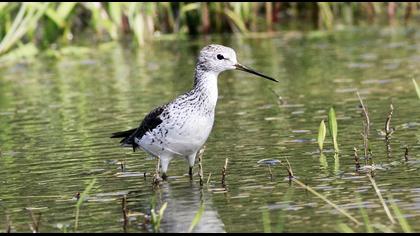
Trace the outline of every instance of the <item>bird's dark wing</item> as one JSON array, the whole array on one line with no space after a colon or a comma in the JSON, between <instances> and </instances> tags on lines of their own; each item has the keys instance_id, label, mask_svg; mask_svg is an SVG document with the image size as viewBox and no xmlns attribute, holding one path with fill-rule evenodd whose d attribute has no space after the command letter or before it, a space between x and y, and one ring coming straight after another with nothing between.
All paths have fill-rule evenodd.
<instances>
[{"instance_id":1,"label":"bird's dark wing","mask_svg":"<svg viewBox=\"0 0 420 236\"><path fill-rule=\"evenodd\" d=\"M138 145L134 140L135 138L140 139L141 139L144 134L148 131L150 131L157 127L158 125L162 123L162 119L161 121L160 116L164 111L167 105L163 105L163 106L158 107L151 111L143 120L138 128L120 132L113 133L111 137L112 138L118 138L123 137L123 139L119 142L123 145L132 145L133 147L133 151L135 151L135 148L139 146Z\"/></svg>"}]
</instances>

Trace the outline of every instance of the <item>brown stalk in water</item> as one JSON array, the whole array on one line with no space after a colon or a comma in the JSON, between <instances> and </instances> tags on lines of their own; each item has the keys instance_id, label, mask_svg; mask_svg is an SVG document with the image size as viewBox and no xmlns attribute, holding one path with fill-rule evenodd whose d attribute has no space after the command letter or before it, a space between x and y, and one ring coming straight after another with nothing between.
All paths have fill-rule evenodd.
<instances>
[{"instance_id":1,"label":"brown stalk in water","mask_svg":"<svg viewBox=\"0 0 420 236\"><path fill-rule=\"evenodd\" d=\"M203 146L203 147L198 153L198 163L199 171L198 173L200 181L200 186L203 186L204 181L203 179L203 175L202 160L203 154L206 147L207 146Z\"/></svg>"},{"instance_id":2,"label":"brown stalk in water","mask_svg":"<svg viewBox=\"0 0 420 236\"><path fill-rule=\"evenodd\" d=\"M210 181L211 175L211 171L208 176L206 184L208 185Z\"/></svg>"},{"instance_id":3,"label":"brown stalk in water","mask_svg":"<svg viewBox=\"0 0 420 236\"><path fill-rule=\"evenodd\" d=\"M9 215L6 215L6 233L11 233L11 221Z\"/></svg>"},{"instance_id":4,"label":"brown stalk in water","mask_svg":"<svg viewBox=\"0 0 420 236\"><path fill-rule=\"evenodd\" d=\"M387 157L391 157L391 151L390 142L391 136L394 131L390 124L391 122L393 112L393 108L394 109L392 104L390 104L390 111L387 117L385 124L385 140L387 152Z\"/></svg>"},{"instance_id":5,"label":"brown stalk in water","mask_svg":"<svg viewBox=\"0 0 420 236\"><path fill-rule=\"evenodd\" d=\"M291 180L294 176L292 168L286 156L285 158L288 165L286 168L288 172L289 180L290 182Z\"/></svg>"},{"instance_id":6,"label":"brown stalk in water","mask_svg":"<svg viewBox=\"0 0 420 236\"><path fill-rule=\"evenodd\" d=\"M155 187L159 185L160 181L160 173L159 175L160 169L160 159L161 158L157 157L157 164L155 173L153 177L153 186Z\"/></svg>"},{"instance_id":7,"label":"brown stalk in water","mask_svg":"<svg viewBox=\"0 0 420 236\"><path fill-rule=\"evenodd\" d=\"M273 173L272 173L270 165L268 165L268 168L270 176L271 182L273 179Z\"/></svg>"},{"instance_id":8,"label":"brown stalk in water","mask_svg":"<svg viewBox=\"0 0 420 236\"><path fill-rule=\"evenodd\" d=\"M227 168L228 160L228 158L225 159L225 164L222 170L222 186L226 187L225 186L225 180Z\"/></svg>"},{"instance_id":9,"label":"brown stalk in water","mask_svg":"<svg viewBox=\"0 0 420 236\"><path fill-rule=\"evenodd\" d=\"M357 172L360 168L360 164L359 159L357 152L358 151L356 147L354 147L354 157L356 169Z\"/></svg>"},{"instance_id":10,"label":"brown stalk in water","mask_svg":"<svg viewBox=\"0 0 420 236\"><path fill-rule=\"evenodd\" d=\"M127 215L127 202L126 195L124 195L122 199L122 210L124 222L123 223L123 229L126 234L127 231L128 218Z\"/></svg>"},{"instance_id":11,"label":"brown stalk in water","mask_svg":"<svg viewBox=\"0 0 420 236\"><path fill-rule=\"evenodd\" d=\"M363 124L363 131L361 134L363 138L364 146L365 163L367 166L368 162L368 140L370 128L370 121L367 108L364 104L363 101L360 96L359 92L357 90L357 95L361 104L364 117Z\"/></svg>"},{"instance_id":12,"label":"brown stalk in water","mask_svg":"<svg viewBox=\"0 0 420 236\"><path fill-rule=\"evenodd\" d=\"M29 210L32 222L32 224L30 226L31 230L33 233L37 233L39 232L39 228L41 219L42 213L38 213L38 218L35 218L35 216L32 210L30 208Z\"/></svg>"}]
</instances>

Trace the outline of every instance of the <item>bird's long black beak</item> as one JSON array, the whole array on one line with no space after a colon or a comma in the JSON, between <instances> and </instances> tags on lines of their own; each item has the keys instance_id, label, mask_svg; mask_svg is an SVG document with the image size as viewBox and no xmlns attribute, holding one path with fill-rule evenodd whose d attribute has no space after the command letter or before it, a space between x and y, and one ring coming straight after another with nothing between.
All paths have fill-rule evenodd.
<instances>
[{"instance_id":1,"label":"bird's long black beak","mask_svg":"<svg viewBox=\"0 0 420 236\"><path fill-rule=\"evenodd\" d=\"M235 65L236 69L239 70L247 72L252 74L257 75L264 78L272 81L278 82L280 82L275 79L260 73L252 69L238 63L236 64Z\"/></svg>"}]
</instances>

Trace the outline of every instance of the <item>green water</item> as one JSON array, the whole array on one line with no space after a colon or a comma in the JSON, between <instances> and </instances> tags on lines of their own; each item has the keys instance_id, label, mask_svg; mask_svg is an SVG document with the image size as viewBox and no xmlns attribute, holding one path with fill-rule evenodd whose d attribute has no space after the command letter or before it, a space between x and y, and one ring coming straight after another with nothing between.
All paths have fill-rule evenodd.
<instances>
[{"instance_id":1,"label":"green water","mask_svg":"<svg viewBox=\"0 0 420 236\"><path fill-rule=\"evenodd\" d=\"M382 223L397 232L402 231L399 224L391 224L369 180L364 173L354 171L353 146L359 149L359 156L363 157L362 120L356 89L360 92L368 108L372 125L369 141L375 165L375 180L387 203L390 194L415 232L420 229L420 174L420 104L411 81L412 77L420 78L420 33L412 30L381 29L344 31L328 34L309 33L301 34L286 33L273 37L217 37L175 41L158 41L138 50L116 44L90 45L90 49L53 57L44 55L27 62L0 66L0 232L4 232L9 218L12 232L28 232L32 222L29 209L37 216L41 213L39 232L73 232L75 223L75 193L82 192L94 177L97 181L80 210L78 232L144 232L152 230L143 217L149 213L154 198L159 206L168 202L161 226L163 232L186 232L201 204L205 206L203 216L193 232L263 232L265 223L271 225L272 232L335 232L339 223L347 224L356 231L365 232L365 226L356 226L332 207L295 183L289 183L286 170L278 165L271 167L272 179L267 166L257 164L263 159L289 160L296 177L363 222L359 207L359 200L365 209L372 224ZM219 97L214 128L206 144L203 160L204 182L211 172L210 183L200 187L197 174L191 182L187 176L188 166L184 159L173 159L169 169L170 178L157 189L153 189L151 176L144 177L144 172L153 173L156 162L143 153L120 147L117 140L108 138L112 132L136 127L147 112L191 88L194 66L198 50L210 43L224 44L235 49L240 62L274 77L282 82L274 83L238 71L222 73L219 79ZM341 152L338 158L334 158L332 141L328 134L323 157L318 153L316 140L320 121L326 119L330 106L335 107L338 123L338 141ZM391 101L395 107L391 123L396 130L391 139L391 157L387 157L384 139L380 132L384 127ZM126 194L129 221L125 228L121 202ZM221 183L221 173L225 158L229 158L225 189ZM404 146L409 147L409 162L404 161ZM262 221L266 212L269 220ZM123 172L120 162L126 163Z\"/></svg>"}]
</instances>

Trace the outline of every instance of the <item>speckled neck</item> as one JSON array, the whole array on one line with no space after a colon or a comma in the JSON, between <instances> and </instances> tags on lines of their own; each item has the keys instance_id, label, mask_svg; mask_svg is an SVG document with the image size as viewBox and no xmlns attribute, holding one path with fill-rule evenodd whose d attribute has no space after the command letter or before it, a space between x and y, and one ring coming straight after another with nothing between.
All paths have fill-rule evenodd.
<instances>
[{"instance_id":1,"label":"speckled neck","mask_svg":"<svg viewBox=\"0 0 420 236\"><path fill-rule=\"evenodd\" d=\"M198 67L196 70L194 84L192 92L196 95L200 97L200 99L204 102L208 109L214 110L217 103L218 95L218 91L217 80L219 73L217 72L201 70Z\"/></svg>"}]
</instances>

